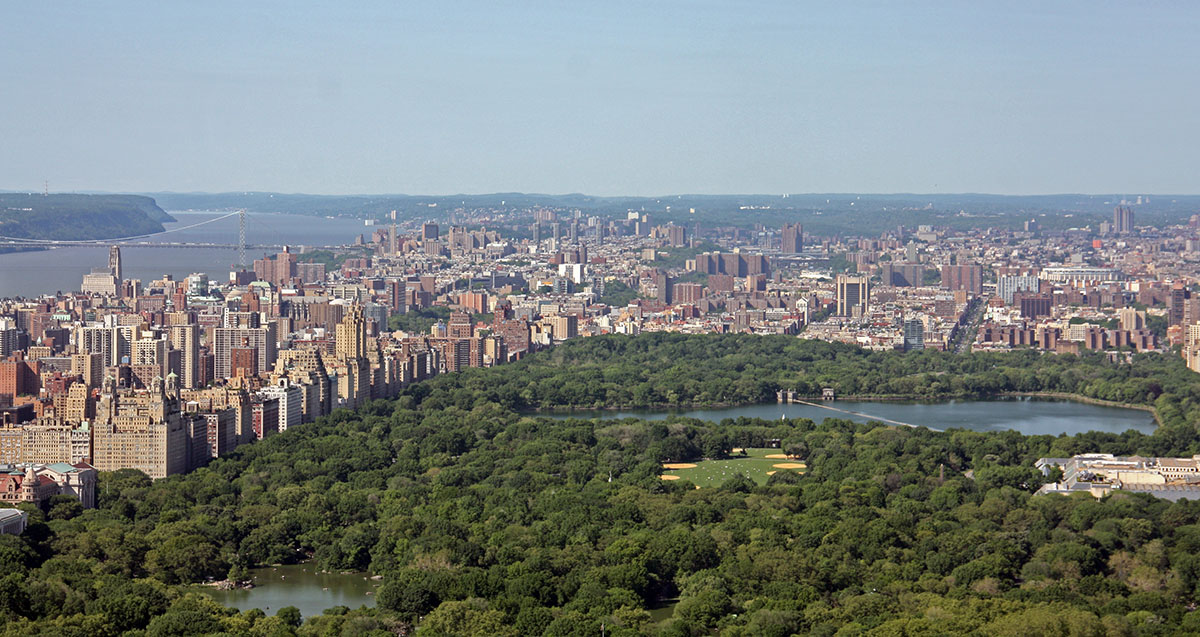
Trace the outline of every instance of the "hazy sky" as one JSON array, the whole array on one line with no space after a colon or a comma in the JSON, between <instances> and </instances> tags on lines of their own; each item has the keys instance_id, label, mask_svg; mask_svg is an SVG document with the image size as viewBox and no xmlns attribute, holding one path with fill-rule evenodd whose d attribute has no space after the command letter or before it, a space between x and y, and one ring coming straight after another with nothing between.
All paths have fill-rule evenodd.
<instances>
[{"instance_id":1,"label":"hazy sky","mask_svg":"<svg viewBox=\"0 0 1200 637\"><path fill-rule=\"evenodd\" d=\"M180 191L270 190L291 192L448 194L508 191L610 194L842 192L1195 193L1200 135L1200 4L1108 2L689 2L596 0L587 2L355 2L315 5L299 2L158 2L8 2L0 30L0 188L40 190L48 178L51 190Z\"/></svg>"}]
</instances>

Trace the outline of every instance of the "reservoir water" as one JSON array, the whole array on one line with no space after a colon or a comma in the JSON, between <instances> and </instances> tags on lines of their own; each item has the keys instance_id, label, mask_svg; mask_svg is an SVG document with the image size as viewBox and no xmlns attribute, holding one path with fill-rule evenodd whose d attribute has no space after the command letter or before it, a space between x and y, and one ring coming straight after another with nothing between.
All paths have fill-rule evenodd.
<instances>
[{"instance_id":1,"label":"reservoir water","mask_svg":"<svg viewBox=\"0 0 1200 637\"><path fill-rule=\"evenodd\" d=\"M107 267L108 247L64 247L41 251L0 254L0 297L33 296L61 291L79 290L83 276L95 268ZM357 219L259 213L247 213L247 243L318 247L351 244L357 236L375 230ZM212 281L226 281L231 265L237 262L237 250L232 248L148 248L122 245L122 259L125 278L141 279L144 284L168 274L179 280L193 273L206 273ZM237 215L218 220L229 212L171 212L178 221L162 224L169 232L133 241L218 243L236 245L240 234ZM247 250L247 264L273 251ZM207 221L212 222L196 227L187 227Z\"/></svg>"},{"instance_id":2,"label":"reservoir water","mask_svg":"<svg viewBox=\"0 0 1200 637\"><path fill-rule=\"evenodd\" d=\"M353 609L362 606L375 607L376 593L382 582L373 580L365 573L322 573L312 564L297 564L274 567L255 568L250 570L250 578L256 587L245 590L230 590L224 591L206 587L205 592L223 605L243 611L256 608L269 615L274 615L281 607L296 606L304 617L321 614L326 609L338 606L345 606Z\"/></svg>"},{"instance_id":3,"label":"reservoir water","mask_svg":"<svg viewBox=\"0 0 1200 637\"><path fill-rule=\"evenodd\" d=\"M765 404L713 409L681 410L578 411L541 414L557 418L569 417L615 419L630 417L657 420L676 415L710 421L742 417L778 420L782 417L793 418L808 418L818 422L828 418L843 418L861 422L885 420L942 430L956 428L978 431L1014 430L1026 435L1053 434L1073 434L1091 431L1118 433L1131 429L1148 434L1154 431L1156 424L1150 411L1095 405L1065 400L1052 400L1028 398L1009 398L988 400L955 400L940 402L879 402L831 401L826 405L841 411L802 404Z\"/></svg>"}]
</instances>

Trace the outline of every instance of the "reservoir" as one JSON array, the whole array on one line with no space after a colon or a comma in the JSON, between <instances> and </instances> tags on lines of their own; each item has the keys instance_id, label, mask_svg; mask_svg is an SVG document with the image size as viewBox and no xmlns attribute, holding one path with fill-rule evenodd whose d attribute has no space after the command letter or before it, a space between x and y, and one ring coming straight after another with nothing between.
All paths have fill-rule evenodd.
<instances>
[{"instance_id":1,"label":"reservoir","mask_svg":"<svg viewBox=\"0 0 1200 637\"><path fill-rule=\"evenodd\" d=\"M581 411L540 414L556 418L568 417L614 419L630 417L657 420L678 416L718 422L723 419L744 417L777 420L784 418L808 418L818 422L828 418L840 418L863 422L874 420L891 421L942 430L954 428L982 431L1014 430L1026 435L1065 434L1071 435L1091 431L1121 433L1131 429L1147 434L1155 431L1156 425L1151 411L1095 405L1065 400L1055 400L1021 397L984 400L954 400L938 402L891 402L829 401L823 404L841 411L802 404L762 404L714 409L674 410Z\"/></svg>"},{"instance_id":2,"label":"reservoir","mask_svg":"<svg viewBox=\"0 0 1200 637\"><path fill-rule=\"evenodd\" d=\"M292 606L299 608L302 616L320 615L326 609L338 606L345 606L353 609L362 606L375 607L375 594L382 582L373 580L365 573L321 573L314 564L297 564L274 567L255 568L250 570L250 578L256 587L246 590L217 590L206 586L204 591L222 605L243 611L256 608L269 615L275 615L281 607Z\"/></svg>"},{"instance_id":3,"label":"reservoir","mask_svg":"<svg viewBox=\"0 0 1200 637\"><path fill-rule=\"evenodd\" d=\"M40 251L0 254L0 297L33 297L58 291L71 291L80 289L83 276L93 269L107 267L108 247L64 247ZM352 244L357 236L376 229L364 226L360 219L261 213L247 213L246 239L248 244L274 244L317 247ZM232 265L239 259L235 248L142 248L123 244L121 251L125 278L141 279L144 285L169 273L178 281L193 273L206 273L212 281L226 282ZM239 236L239 221L236 215L220 219L229 212L173 212L169 213L178 221L162 224L168 232L132 241L217 243L237 245ZM251 267L253 260L278 250L246 250L247 268Z\"/></svg>"}]
</instances>

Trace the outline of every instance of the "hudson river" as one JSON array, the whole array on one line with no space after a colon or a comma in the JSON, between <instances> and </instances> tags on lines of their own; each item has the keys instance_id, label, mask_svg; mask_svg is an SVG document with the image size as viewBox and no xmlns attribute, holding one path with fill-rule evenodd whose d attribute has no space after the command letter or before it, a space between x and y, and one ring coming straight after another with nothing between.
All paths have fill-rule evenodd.
<instances>
[{"instance_id":1,"label":"hudson river","mask_svg":"<svg viewBox=\"0 0 1200 637\"><path fill-rule=\"evenodd\" d=\"M66 247L42 251L0 254L0 297L32 297L55 292L79 290L84 275L93 269L107 267L108 248L102 247ZM295 246L323 247L353 243L356 236L372 232L376 227L364 225L363 220L279 214L247 213L247 244L284 244ZM122 259L125 278L141 279L144 285L169 273L179 280L193 273L205 273L214 281L226 281L232 264L237 262L237 249L191 248L181 249L122 246ZM151 242L186 242L238 244L239 225L237 215L200 226L135 240ZM182 228L224 216L229 212L171 212L178 221L164 224L166 231ZM254 259L263 257L264 250L248 251L246 255L248 268Z\"/></svg>"}]
</instances>

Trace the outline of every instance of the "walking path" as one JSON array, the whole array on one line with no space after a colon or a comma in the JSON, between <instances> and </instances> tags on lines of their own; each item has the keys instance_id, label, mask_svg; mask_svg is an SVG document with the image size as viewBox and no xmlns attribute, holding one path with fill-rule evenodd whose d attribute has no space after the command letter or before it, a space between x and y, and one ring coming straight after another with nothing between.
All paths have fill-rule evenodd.
<instances>
[{"instance_id":1,"label":"walking path","mask_svg":"<svg viewBox=\"0 0 1200 637\"><path fill-rule=\"evenodd\" d=\"M891 424L913 428L922 427L922 426L898 421L863 413L832 407L828 405L800 400L793 400L793 403L826 409L842 413L858 416ZM924 427L931 430L940 432L942 430L929 427Z\"/></svg>"}]
</instances>

